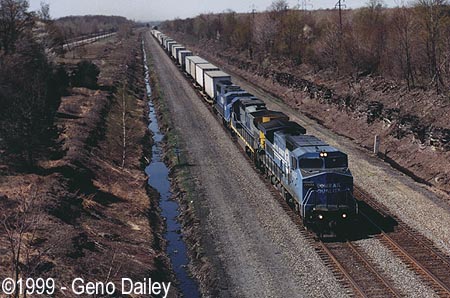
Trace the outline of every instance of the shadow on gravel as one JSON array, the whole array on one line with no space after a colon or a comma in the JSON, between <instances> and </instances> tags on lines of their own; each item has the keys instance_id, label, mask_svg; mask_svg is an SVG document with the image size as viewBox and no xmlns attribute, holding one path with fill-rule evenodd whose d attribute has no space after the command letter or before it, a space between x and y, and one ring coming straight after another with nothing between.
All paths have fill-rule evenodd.
<instances>
[{"instance_id":1,"label":"shadow on gravel","mask_svg":"<svg viewBox=\"0 0 450 298\"><path fill-rule=\"evenodd\" d=\"M192 164L185 162L187 163L183 163L177 164L172 167L172 171L174 171L178 169L189 167L193 167L197 165L193 164Z\"/></svg>"},{"instance_id":2,"label":"shadow on gravel","mask_svg":"<svg viewBox=\"0 0 450 298\"><path fill-rule=\"evenodd\" d=\"M321 241L326 242L337 242L354 241L364 239L372 238L373 236L381 233L380 228L386 233L393 232L395 228L398 224L396 220L392 217L386 214L381 213L374 209L366 203L362 201L358 201L360 213L361 214L356 222L346 229L342 231L338 231L338 235L333 237L329 236L321 237ZM369 222L368 217L370 220Z\"/></svg>"}]
</instances>

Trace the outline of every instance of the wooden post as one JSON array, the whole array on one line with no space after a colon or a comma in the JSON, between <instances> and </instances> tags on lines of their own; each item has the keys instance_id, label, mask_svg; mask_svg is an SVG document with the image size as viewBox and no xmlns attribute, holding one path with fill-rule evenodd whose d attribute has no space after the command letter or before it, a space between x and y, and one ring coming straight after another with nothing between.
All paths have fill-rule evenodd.
<instances>
[{"instance_id":1,"label":"wooden post","mask_svg":"<svg viewBox=\"0 0 450 298\"><path fill-rule=\"evenodd\" d=\"M380 143L380 139L378 135L375 135L374 139L374 143L373 152L375 155L378 155L379 151Z\"/></svg>"},{"instance_id":2,"label":"wooden post","mask_svg":"<svg viewBox=\"0 0 450 298\"><path fill-rule=\"evenodd\" d=\"M177 157L177 162L179 166L180 164L180 153L181 153L179 148L176 148L175 151L175 153Z\"/></svg>"}]
</instances>

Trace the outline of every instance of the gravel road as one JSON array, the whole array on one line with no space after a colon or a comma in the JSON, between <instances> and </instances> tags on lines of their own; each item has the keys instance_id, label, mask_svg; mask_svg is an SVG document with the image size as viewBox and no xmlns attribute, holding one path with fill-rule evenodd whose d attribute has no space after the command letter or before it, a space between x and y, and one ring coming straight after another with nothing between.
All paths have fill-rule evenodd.
<instances>
[{"instance_id":1,"label":"gravel road","mask_svg":"<svg viewBox=\"0 0 450 298\"><path fill-rule=\"evenodd\" d=\"M253 169L243 155L239 153L235 145L189 84L152 37L146 34L147 45L155 63L155 69L160 79L161 85L177 128L188 151L189 162L193 165L192 172L197 179L199 195L194 203L195 208L207 209L206 216L200 219L203 227L209 238L213 238L216 256L221 263L227 290L222 291L222 296L247 297L345 297L346 293L329 270L323 263L279 204L272 196L270 190Z\"/></svg>"}]
</instances>

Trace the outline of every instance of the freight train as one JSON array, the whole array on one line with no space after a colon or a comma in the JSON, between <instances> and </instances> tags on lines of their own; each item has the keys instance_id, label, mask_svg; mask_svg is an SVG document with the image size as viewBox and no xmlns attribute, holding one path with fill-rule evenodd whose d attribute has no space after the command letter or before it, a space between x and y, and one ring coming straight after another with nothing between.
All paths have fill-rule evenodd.
<instances>
[{"instance_id":1,"label":"freight train","mask_svg":"<svg viewBox=\"0 0 450 298\"><path fill-rule=\"evenodd\" d=\"M152 34L162 47L192 82L231 134L237 137L256 166L280 192L284 198L301 217L306 228L310 228L322 235L346 230L355 224L358 214L358 205L353 195L353 178L348 166L348 159L346 154L312 135L308 135L305 128L289 119L284 113L267 109L265 102L232 82L231 76L201 57L195 55L185 47L158 30L151 30Z\"/></svg>"}]
</instances>

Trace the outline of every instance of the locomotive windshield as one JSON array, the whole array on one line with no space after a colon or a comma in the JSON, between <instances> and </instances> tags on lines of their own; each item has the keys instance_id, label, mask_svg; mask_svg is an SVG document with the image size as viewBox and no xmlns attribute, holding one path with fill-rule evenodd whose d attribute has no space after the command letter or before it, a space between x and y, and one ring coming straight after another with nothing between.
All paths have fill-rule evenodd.
<instances>
[{"instance_id":1,"label":"locomotive windshield","mask_svg":"<svg viewBox=\"0 0 450 298\"><path fill-rule=\"evenodd\" d=\"M317 158L303 158L299 160L299 167L302 169L320 169L324 168L328 169L333 168L346 168L348 167L348 163L347 156L337 156L339 157Z\"/></svg>"},{"instance_id":2,"label":"locomotive windshield","mask_svg":"<svg viewBox=\"0 0 450 298\"><path fill-rule=\"evenodd\" d=\"M299 161L300 168L305 169L311 169L322 168L323 166L323 160L319 158L314 158L310 159L305 158L301 159Z\"/></svg>"},{"instance_id":3,"label":"locomotive windshield","mask_svg":"<svg viewBox=\"0 0 450 298\"><path fill-rule=\"evenodd\" d=\"M344 168L348 167L348 165L347 156L341 156L337 157L329 157L325 159L325 168Z\"/></svg>"},{"instance_id":4,"label":"locomotive windshield","mask_svg":"<svg viewBox=\"0 0 450 298\"><path fill-rule=\"evenodd\" d=\"M240 97L248 97L253 95L249 93L239 93L237 94L232 94L227 97L227 104L230 104L233 100L234 98L239 96Z\"/></svg>"}]
</instances>

